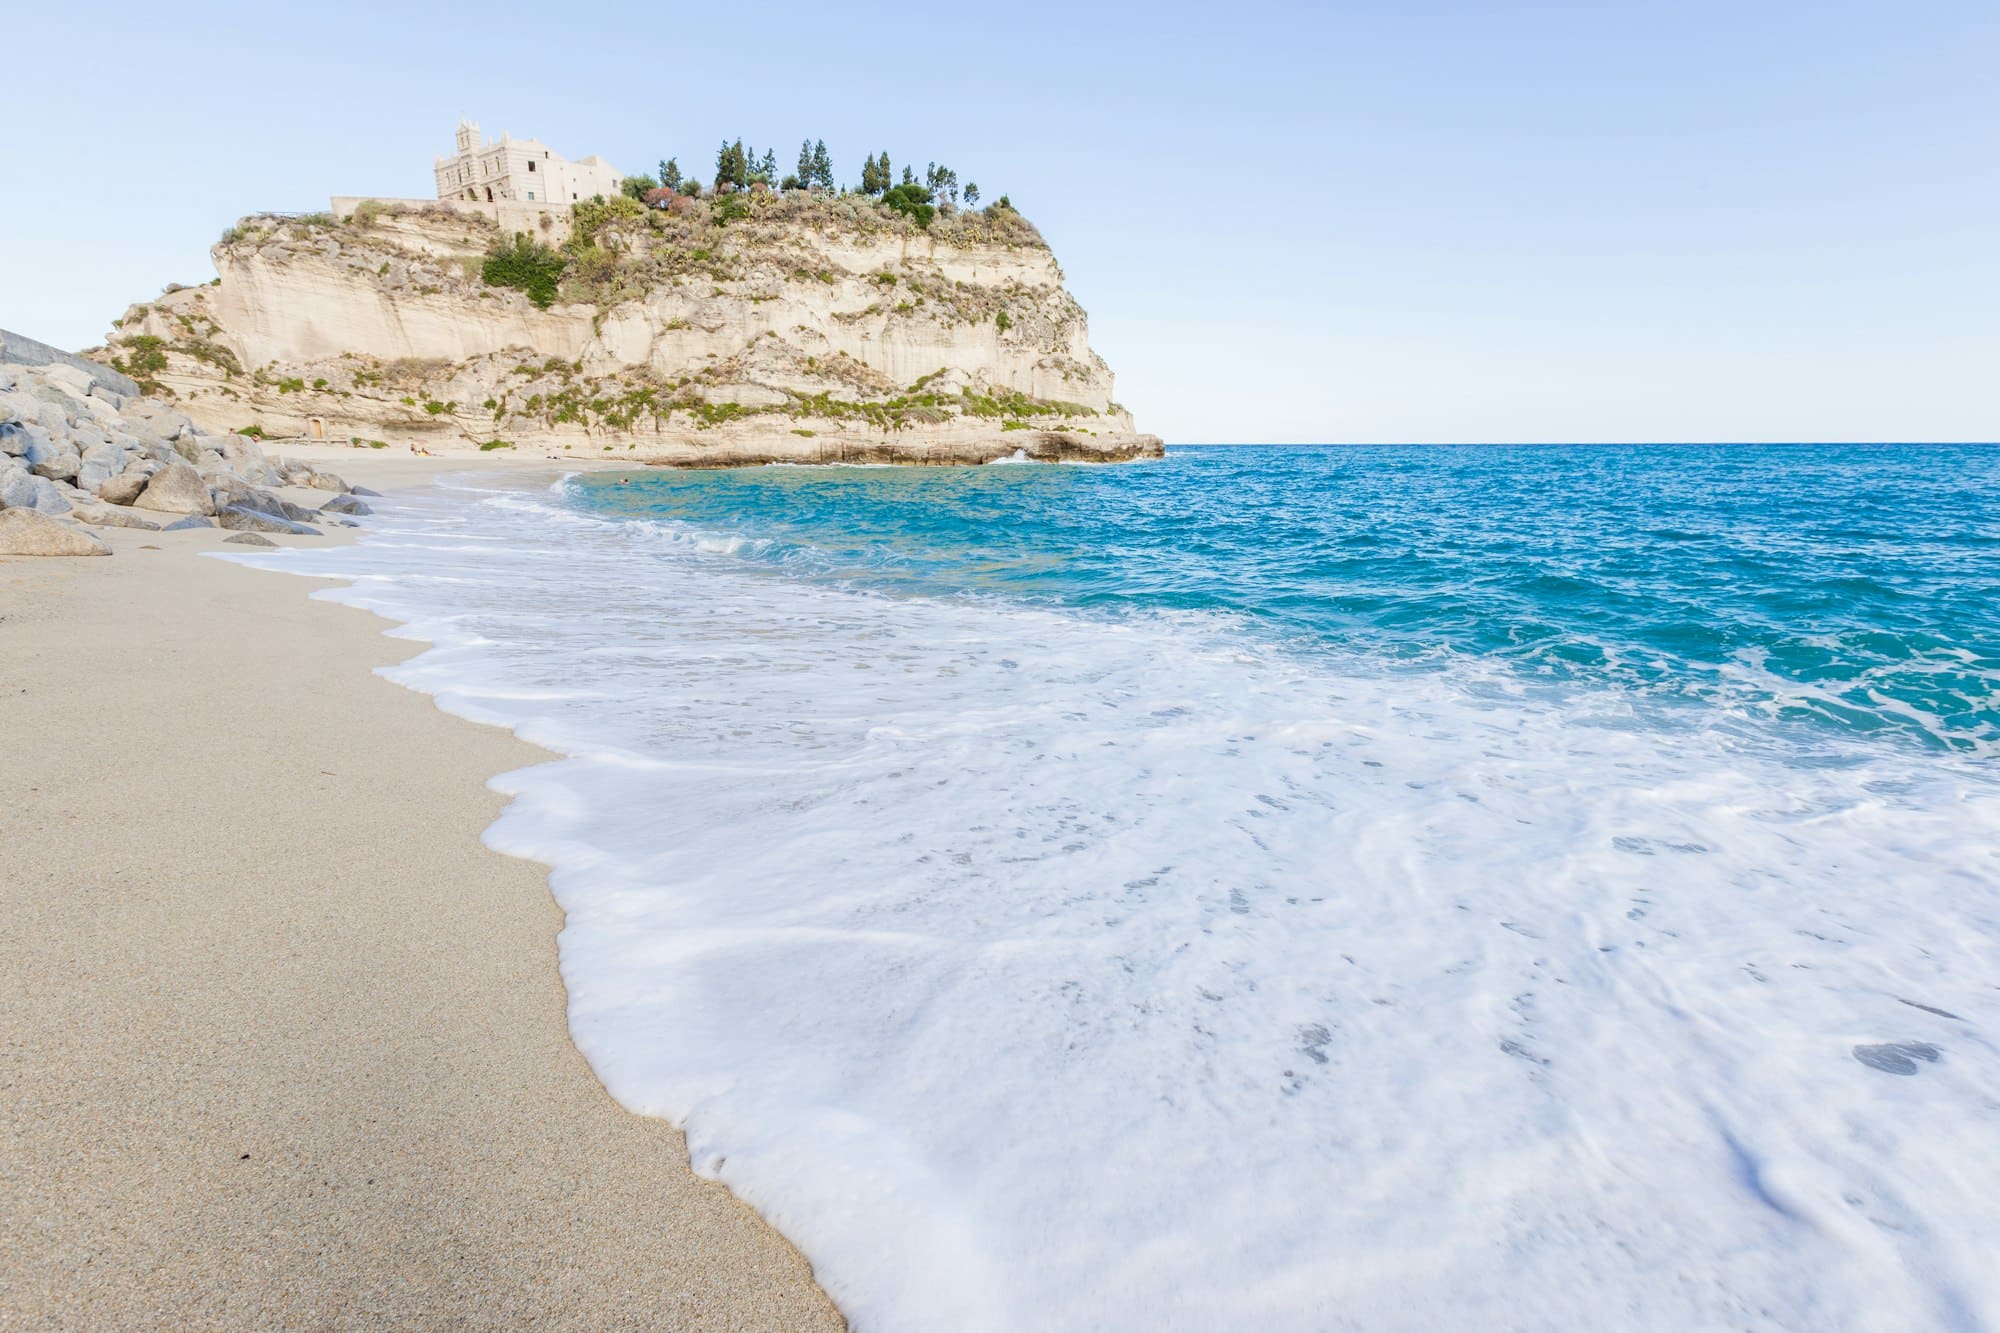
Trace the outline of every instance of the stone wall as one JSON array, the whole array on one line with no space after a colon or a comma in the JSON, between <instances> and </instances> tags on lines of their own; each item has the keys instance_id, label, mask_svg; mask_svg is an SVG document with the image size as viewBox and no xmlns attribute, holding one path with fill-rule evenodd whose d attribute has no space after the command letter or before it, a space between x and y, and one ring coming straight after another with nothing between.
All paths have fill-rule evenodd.
<instances>
[{"instance_id":1,"label":"stone wall","mask_svg":"<svg viewBox=\"0 0 2000 1333\"><path fill-rule=\"evenodd\" d=\"M569 205L509 200L491 202L477 201L335 196L330 199L330 212L343 221L351 217L358 205L367 202L408 209L446 208L464 215L483 217L499 226L504 234L525 233L552 246L558 246L567 241L572 225Z\"/></svg>"},{"instance_id":2,"label":"stone wall","mask_svg":"<svg viewBox=\"0 0 2000 1333\"><path fill-rule=\"evenodd\" d=\"M0 328L0 362L23 366L66 365L82 371L94 382L120 394L137 397L140 387L128 377L108 367Z\"/></svg>"}]
</instances>

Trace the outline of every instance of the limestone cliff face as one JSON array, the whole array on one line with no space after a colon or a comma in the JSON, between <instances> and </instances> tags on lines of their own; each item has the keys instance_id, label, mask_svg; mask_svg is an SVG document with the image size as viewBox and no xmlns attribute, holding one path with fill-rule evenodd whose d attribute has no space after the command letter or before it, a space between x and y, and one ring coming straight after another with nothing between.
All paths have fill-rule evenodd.
<instances>
[{"instance_id":1,"label":"limestone cliff face","mask_svg":"<svg viewBox=\"0 0 2000 1333\"><path fill-rule=\"evenodd\" d=\"M212 252L220 278L129 310L108 341L107 354L206 426L439 448L485 445L690 464L827 459L956 462L1011 456L1124 459L1160 452L1112 399L1112 372L1088 345L1086 319L1040 235L1010 210L940 217L928 231L862 197L755 196L668 213L610 210L569 254L558 293L543 309L524 291L483 281L486 256L509 241L487 220L439 209L363 209L347 218L246 218Z\"/></svg>"}]
</instances>

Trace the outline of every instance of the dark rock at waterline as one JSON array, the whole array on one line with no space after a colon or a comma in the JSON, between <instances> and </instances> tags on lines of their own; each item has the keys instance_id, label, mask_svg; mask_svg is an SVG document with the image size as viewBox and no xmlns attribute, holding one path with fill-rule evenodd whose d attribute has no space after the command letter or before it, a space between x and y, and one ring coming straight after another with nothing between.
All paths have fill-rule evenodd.
<instances>
[{"instance_id":1,"label":"dark rock at waterline","mask_svg":"<svg viewBox=\"0 0 2000 1333\"><path fill-rule=\"evenodd\" d=\"M242 506L230 506L223 509L216 519L220 526L237 531L316 536L322 535L319 530L311 526Z\"/></svg>"}]
</instances>

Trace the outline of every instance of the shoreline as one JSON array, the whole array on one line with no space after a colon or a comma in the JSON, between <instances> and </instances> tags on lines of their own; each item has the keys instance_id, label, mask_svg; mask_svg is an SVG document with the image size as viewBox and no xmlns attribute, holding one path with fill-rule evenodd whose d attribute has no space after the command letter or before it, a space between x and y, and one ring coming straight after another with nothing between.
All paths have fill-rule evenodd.
<instances>
[{"instance_id":1,"label":"shoreline","mask_svg":"<svg viewBox=\"0 0 2000 1333\"><path fill-rule=\"evenodd\" d=\"M533 466L634 471L658 469L692 471L746 469L775 465L812 466L893 466L913 468L956 468L1015 462L1114 465L1164 459L1167 447L1156 435L1118 434L1090 443L1070 432L1032 431L977 436L886 440L871 436L787 432L749 436L720 430L712 442L652 442L643 454L605 449L596 453L575 452L576 446L551 442L487 451L460 441L429 438L422 441L427 453L411 455L409 441L380 450L344 443L284 437L256 440L274 457L293 457L317 463L347 463L365 472L372 467L463 461L478 466L528 467Z\"/></svg>"},{"instance_id":2,"label":"shoreline","mask_svg":"<svg viewBox=\"0 0 2000 1333\"><path fill-rule=\"evenodd\" d=\"M10 1322L544 1322L590 1326L841 1328L842 1320L795 1249L720 1184L694 1176L680 1130L613 1102L572 1043L555 945L563 920L542 865L490 852L479 839L507 802L487 781L550 757L510 733L453 717L375 670L424 650L386 637L381 617L312 600L309 588L201 552L239 550L213 529L181 532L108 531L114 560L0 559L0 722L13 752L35 761L0 773L0 877L11 886L0 1019L7 1031L0 1262ZM545 459L370 457L341 446L281 451L333 465L351 482L385 490L476 467L555 468Z\"/></svg>"}]
</instances>

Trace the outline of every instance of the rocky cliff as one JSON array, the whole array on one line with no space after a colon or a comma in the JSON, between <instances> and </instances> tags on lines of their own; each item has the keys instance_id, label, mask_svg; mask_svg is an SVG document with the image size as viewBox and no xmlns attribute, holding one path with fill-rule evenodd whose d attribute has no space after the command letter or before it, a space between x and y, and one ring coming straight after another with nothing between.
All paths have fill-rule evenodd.
<instances>
[{"instance_id":1,"label":"rocky cliff","mask_svg":"<svg viewBox=\"0 0 2000 1333\"><path fill-rule=\"evenodd\" d=\"M1011 208L941 216L927 229L865 197L758 193L716 202L679 200L673 212L621 204L578 215L575 232L558 251L505 236L489 220L439 207L362 206L346 217L246 218L213 249L218 279L129 309L100 354L207 428L350 440L364 447L499 448L701 466L772 460L978 462L1006 456L1116 460L1158 455L1160 448L1112 398L1112 372L1088 345L1085 316L1042 237ZM540 291L490 283L489 257L518 244L561 266L560 277Z\"/></svg>"}]
</instances>

